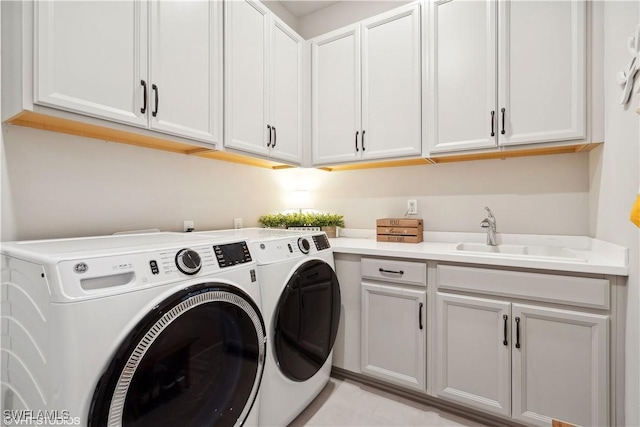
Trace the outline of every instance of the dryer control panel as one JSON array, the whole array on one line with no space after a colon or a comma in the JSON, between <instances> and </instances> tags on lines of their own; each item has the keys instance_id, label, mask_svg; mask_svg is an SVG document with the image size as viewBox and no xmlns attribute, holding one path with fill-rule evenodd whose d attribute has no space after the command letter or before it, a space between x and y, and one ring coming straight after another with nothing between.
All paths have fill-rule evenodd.
<instances>
[{"instance_id":1,"label":"dryer control panel","mask_svg":"<svg viewBox=\"0 0 640 427\"><path fill-rule=\"evenodd\" d=\"M325 234L321 234L319 235L315 235L312 237L315 245L318 251L324 250L330 248L330 244L328 238Z\"/></svg>"},{"instance_id":2,"label":"dryer control panel","mask_svg":"<svg viewBox=\"0 0 640 427\"><path fill-rule=\"evenodd\" d=\"M252 251L258 263L263 265L290 259L314 255L324 251L330 251L331 247L325 233L314 235L305 235L298 237L287 237L275 239L269 239L252 243Z\"/></svg>"}]
</instances>

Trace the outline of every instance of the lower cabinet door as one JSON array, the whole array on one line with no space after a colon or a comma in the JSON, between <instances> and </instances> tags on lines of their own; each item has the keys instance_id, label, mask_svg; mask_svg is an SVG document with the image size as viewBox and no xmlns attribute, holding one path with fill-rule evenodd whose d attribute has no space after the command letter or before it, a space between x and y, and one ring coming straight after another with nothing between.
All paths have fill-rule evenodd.
<instances>
[{"instance_id":1,"label":"lower cabinet door","mask_svg":"<svg viewBox=\"0 0 640 427\"><path fill-rule=\"evenodd\" d=\"M412 289L404 287L362 283L362 319L361 366L362 373L400 385L420 390L426 390L426 290Z\"/></svg>"},{"instance_id":2,"label":"lower cabinet door","mask_svg":"<svg viewBox=\"0 0 640 427\"><path fill-rule=\"evenodd\" d=\"M471 297L446 294L438 292L436 297L437 317L436 348L436 395L441 397L488 412L505 416L511 416L511 366L510 303L501 301Z\"/></svg>"},{"instance_id":3,"label":"lower cabinet door","mask_svg":"<svg viewBox=\"0 0 640 427\"><path fill-rule=\"evenodd\" d=\"M608 316L516 304L512 304L514 345L512 349L513 371L513 418L524 423L548 426L553 418L573 424L585 426L609 426L608 403L609 396L608 367Z\"/></svg>"}]
</instances>

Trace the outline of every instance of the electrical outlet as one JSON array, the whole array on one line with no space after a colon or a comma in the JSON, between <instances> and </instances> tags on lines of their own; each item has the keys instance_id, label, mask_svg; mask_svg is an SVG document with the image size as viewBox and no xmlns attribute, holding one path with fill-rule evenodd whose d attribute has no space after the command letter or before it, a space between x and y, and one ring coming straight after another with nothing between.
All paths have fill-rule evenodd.
<instances>
[{"instance_id":1,"label":"electrical outlet","mask_svg":"<svg viewBox=\"0 0 640 427\"><path fill-rule=\"evenodd\" d=\"M407 214L410 215L417 215L418 212L417 207L417 200L414 200L412 199L407 201Z\"/></svg>"},{"instance_id":2,"label":"electrical outlet","mask_svg":"<svg viewBox=\"0 0 640 427\"><path fill-rule=\"evenodd\" d=\"M243 228L243 222L242 218L234 218L233 225L234 225L234 229L239 229Z\"/></svg>"},{"instance_id":3,"label":"electrical outlet","mask_svg":"<svg viewBox=\"0 0 640 427\"><path fill-rule=\"evenodd\" d=\"M185 232L190 232L194 231L195 227L194 226L194 221L192 220L186 220L184 221L183 230Z\"/></svg>"}]
</instances>

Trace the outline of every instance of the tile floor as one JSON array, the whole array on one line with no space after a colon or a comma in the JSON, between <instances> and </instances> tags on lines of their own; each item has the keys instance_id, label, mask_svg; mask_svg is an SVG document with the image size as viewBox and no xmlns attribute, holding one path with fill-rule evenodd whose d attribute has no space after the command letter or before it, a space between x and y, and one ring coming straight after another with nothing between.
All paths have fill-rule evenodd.
<instances>
[{"instance_id":1,"label":"tile floor","mask_svg":"<svg viewBox=\"0 0 640 427\"><path fill-rule=\"evenodd\" d=\"M485 425L450 414L439 409L398 396L348 379L340 380L332 377L327 385L313 402L291 423L289 427L310 426L462 426L485 427Z\"/></svg>"}]
</instances>

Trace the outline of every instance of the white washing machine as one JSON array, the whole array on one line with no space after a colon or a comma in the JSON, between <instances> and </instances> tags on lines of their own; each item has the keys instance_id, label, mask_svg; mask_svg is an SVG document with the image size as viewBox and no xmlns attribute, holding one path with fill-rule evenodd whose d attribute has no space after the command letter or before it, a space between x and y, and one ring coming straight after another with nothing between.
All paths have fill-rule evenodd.
<instances>
[{"instance_id":1,"label":"white washing machine","mask_svg":"<svg viewBox=\"0 0 640 427\"><path fill-rule=\"evenodd\" d=\"M334 269L333 252L325 233L256 228L215 232L210 235L236 236L249 239L252 252L257 260L261 291L263 313L268 333L268 349L260 403L259 424L263 426L286 426L315 398L328 382L331 368L332 352L339 324L341 300L339 284Z\"/></svg>"},{"instance_id":2,"label":"white washing machine","mask_svg":"<svg viewBox=\"0 0 640 427\"><path fill-rule=\"evenodd\" d=\"M266 332L260 309L260 291L256 277L256 262L246 241L221 239L178 233L156 233L89 238L2 243L2 326L1 397L5 424L155 427L160 426L206 426L257 425L259 387L262 379L266 352Z\"/></svg>"}]
</instances>

